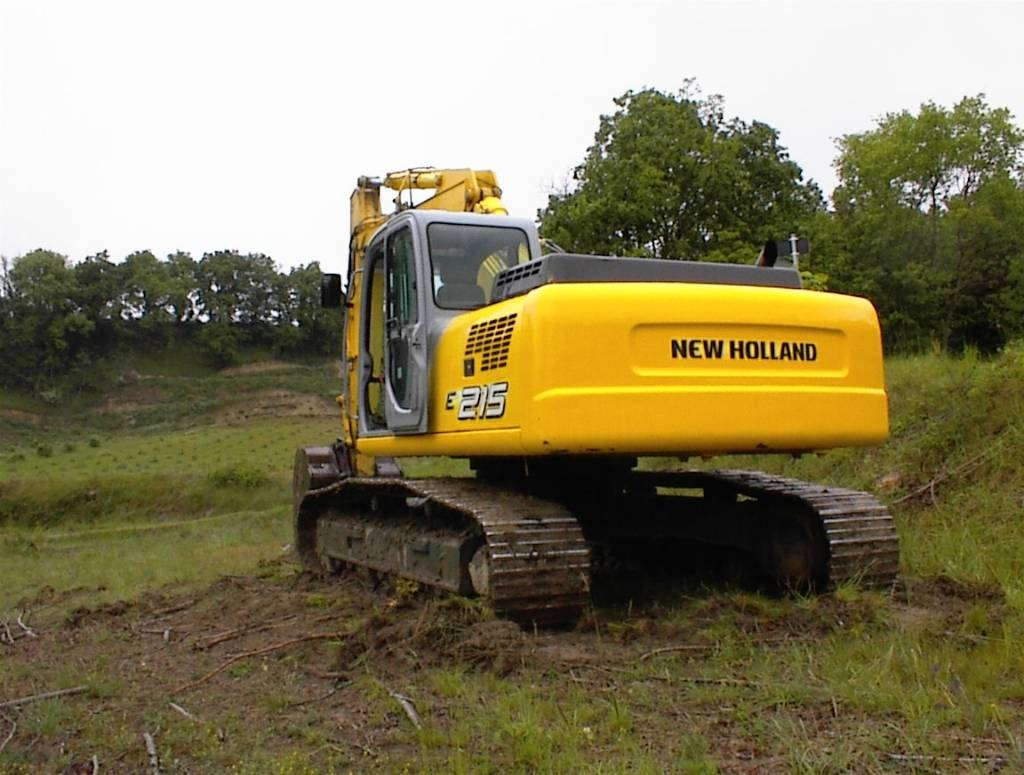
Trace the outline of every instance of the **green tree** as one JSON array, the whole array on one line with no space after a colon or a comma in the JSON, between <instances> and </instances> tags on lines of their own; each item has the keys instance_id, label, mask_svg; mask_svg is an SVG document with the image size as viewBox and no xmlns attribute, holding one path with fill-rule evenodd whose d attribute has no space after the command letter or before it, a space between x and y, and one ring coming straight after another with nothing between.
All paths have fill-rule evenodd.
<instances>
[{"instance_id":1,"label":"green tree","mask_svg":"<svg viewBox=\"0 0 1024 775\"><path fill-rule=\"evenodd\" d=\"M1010 338L1024 336L1024 190L1008 177L990 178L970 195L953 200L948 214L944 220L950 234L953 288L948 309L950 346L956 350L972 344L983 351L994 351Z\"/></svg>"},{"instance_id":2,"label":"green tree","mask_svg":"<svg viewBox=\"0 0 1024 775\"><path fill-rule=\"evenodd\" d=\"M77 299L80 290L75 274L65 257L54 252L40 249L13 260L6 268L4 280L4 312L0 319L0 362L4 362L3 379L8 385L39 390L55 385L64 375L84 372L93 360L90 352L91 338L95 325L82 311Z\"/></svg>"},{"instance_id":3,"label":"green tree","mask_svg":"<svg viewBox=\"0 0 1024 775\"><path fill-rule=\"evenodd\" d=\"M548 206L540 213L543 234L569 250L593 253L691 259L750 260L760 242L796 231L823 206L818 187L803 181L801 171L778 142L778 133L766 124L724 118L721 97L696 98L691 81L676 95L652 89L626 93L614 101L618 111L601 117L595 139L583 162L574 171L572 188L549 196Z\"/></svg>"},{"instance_id":4,"label":"green tree","mask_svg":"<svg viewBox=\"0 0 1024 775\"><path fill-rule=\"evenodd\" d=\"M842 137L835 165L841 182L833 194L837 242L841 247L827 271L837 289L869 295L879 307L889 348L917 349L933 341L957 349L970 345L988 351L998 348L1016 325L1006 291L1014 263L1015 200L1021 195L1019 184L1024 137L1005 108L991 108L980 95L963 99L951 109L926 102L915 115L907 111L884 116L873 130Z\"/></svg>"},{"instance_id":5,"label":"green tree","mask_svg":"<svg viewBox=\"0 0 1024 775\"><path fill-rule=\"evenodd\" d=\"M176 324L183 325L196 319L198 312L198 293L197 264L188 252L177 251L167 257L169 284L168 302L174 313Z\"/></svg>"},{"instance_id":6,"label":"green tree","mask_svg":"<svg viewBox=\"0 0 1024 775\"><path fill-rule=\"evenodd\" d=\"M74 301L78 309L93 325L93 332L91 336L91 348L95 356L107 355L118 347L123 333L123 285L124 265L112 263L106 251L102 251L75 264L72 269L76 286Z\"/></svg>"},{"instance_id":7,"label":"green tree","mask_svg":"<svg viewBox=\"0 0 1024 775\"><path fill-rule=\"evenodd\" d=\"M968 197L990 180L1020 173L1024 143L1024 133L1014 124L1012 115L1006 108L990 108L982 93L973 97L965 97L950 110L930 102L923 103L916 115L906 111L886 115L872 131L844 136L839 141L839 156L835 164L842 184L832 198L836 205L861 206L874 202L884 205L897 204L934 213L947 210L955 199Z\"/></svg>"},{"instance_id":8,"label":"green tree","mask_svg":"<svg viewBox=\"0 0 1024 775\"><path fill-rule=\"evenodd\" d=\"M285 300L286 305L277 334L278 347L281 351L307 355L327 355L340 353L342 316L335 310L322 308L320 302L321 279L322 275L319 263L313 262L304 266L292 268L287 275L280 275L279 298Z\"/></svg>"}]
</instances>

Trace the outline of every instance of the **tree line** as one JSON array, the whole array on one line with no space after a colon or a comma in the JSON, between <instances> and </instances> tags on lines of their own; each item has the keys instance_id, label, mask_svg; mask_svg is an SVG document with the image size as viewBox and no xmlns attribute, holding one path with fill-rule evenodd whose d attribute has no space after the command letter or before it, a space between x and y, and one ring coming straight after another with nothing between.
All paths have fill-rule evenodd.
<instances>
[{"instance_id":1,"label":"tree line","mask_svg":"<svg viewBox=\"0 0 1024 775\"><path fill-rule=\"evenodd\" d=\"M281 273L269 256L229 250L210 252L197 261L189 253L177 252L160 261L151 251L138 251L115 263L105 251L73 264L64 256L48 250L37 250L11 260L0 257L0 384L18 389L41 390L61 384L97 388L105 378L104 363L125 350L155 351L173 344L195 347L209 364L219 367L235 363L245 349L256 348L287 356L318 356L339 351L341 321L337 311L320 308L320 268L316 262Z\"/></svg>"},{"instance_id":2,"label":"tree line","mask_svg":"<svg viewBox=\"0 0 1024 775\"><path fill-rule=\"evenodd\" d=\"M806 285L869 297L879 310L886 348L891 352L936 347L957 351L969 346L988 353L1024 333L1024 188L1021 183L1024 136L1007 109L989 107L983 95L965 97L950 108L926 102L917 110L884 115L871 130L839 137L834 165L839 179L828 209L821 191L789 156L775 129L763 123L725 117L721 96L701 98L691 82L674 95L653 89L627 93L615 101L616 112L601 117L593 144L563 189L552 194L540 214L544 236L575 252L718 261L749 261L758 244L796 234L811 238L812 252L801 261Z\"/></svg>"},{"instance_id":3,"label":"tree line","mask_svg":"<svg viewBox=\"0 0 1024 775\"><path fill-rule=\"evenodd\" d=\"M573 252L675 259L750 262L760 244L797 234L811 239L812 252L800 260L806 286L870 297L879 311L887 351L912 351L930 347L991 352L1024 333L1024 135L1007 109L989 106L983 95L965 97L950 108L931 103L880 118L871 129L839 138L834 164L839 181L828 206L820 187L806 179L770 124L727 117L721 96L702 97L692 80L675 94L647 88L618 97L613 114L601 116L594 141L571 177L538 214L542 235ZM249 347L289 356L336 354L340 345L340 315L319 307L320 268L316 263L281 273L268 255L215 250L198 260L178 251L162 260L143 250L114 263L105 252L74 263L52 251L38 250L0 264L0 385L35 390L64 381L87 386L103 379L101 366L112 355L129 348L159 349L175 342L194 347L214 366L230 365Z\"/></svg>"}]
</instances>

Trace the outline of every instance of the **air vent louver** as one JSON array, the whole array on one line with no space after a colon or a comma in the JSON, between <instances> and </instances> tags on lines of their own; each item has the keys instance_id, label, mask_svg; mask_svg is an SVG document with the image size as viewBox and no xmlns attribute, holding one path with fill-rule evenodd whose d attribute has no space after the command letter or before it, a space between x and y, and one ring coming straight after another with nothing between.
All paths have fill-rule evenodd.
<instances>
[{"instance_id":1,"label":"air vent louver","mask_svg":"<svg viewBox=\"0 0 1024 775\"><path fill-rule=\"evenodd\" d=\"M493 300L500 300L524 293L537 285L544 263L543 259L537 259L509 267L501 271L495 279Z\"/></svg>"},{"instance_id":2,"label":"air vent louver","mask_svg":"<svg viewBox=\"0 0 1024 775\"><path fill-rule=\"evenodd\" d=\"M501 368L507 365L510 346L517 313L513 313L471 325L468 335L465 352L465 358L479 356L479 372Z\"/></svg>"}]
</instances>

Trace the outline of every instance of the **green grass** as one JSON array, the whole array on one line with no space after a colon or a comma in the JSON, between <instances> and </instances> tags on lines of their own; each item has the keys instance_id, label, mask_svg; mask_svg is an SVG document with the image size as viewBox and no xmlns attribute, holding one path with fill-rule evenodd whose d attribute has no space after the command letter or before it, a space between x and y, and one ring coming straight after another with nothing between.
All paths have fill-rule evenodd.
<instances>
[{"instance_id":1,"label":"green grass","mask_svg":"<svg viewBox=\"0 0 1024 775\"><path fill-rule=\"evenodd\" d=\"M669 596L635 617L630 609L596 611L594 630L567 634L564 642L583 652L637 642L630 658L618 663L521 669L510 678L457 663L380 676L371 660L359 682L371 728L399 713L384 686L411 696L427 722L423 730L405 729L388 755L378 760L331 748L325 729L332 719L310 707L308 720L290 722L290 749L260 752L259 735L228 719L188 727L173 715L160 716L168 749L202 751L210 765L242 772L303 772L339 766L413 772L718 772L763 763L766 772L988 771L957 757L1000 758L1008 771L1024 770L1024 531L1020 529L1024 487L1024 348L1015 347L995 359L930 355L888 361L893 438L874 450L842 450L822 456L716 459L710 466L756 468L823 482L876 490L890 504L900 532L904 586L896 601L849 586L822 597L772 599L719 588ZM220 424L220 413L267 391L329 396L337 387L329 365L298 366L267 373L223 375L184 365L181 372L152 365L149 378L119 389L116 400L138 403L133 427L118 419L47 409L47 427L16 428L19 441L0 450L0 614L47 587L67 596L68 606L130 598L167 584L196 587L223 573L255 573L261 561L279 558L290 542L289 481L294 448L329 441L338 434L335 418L262 416L240 424ZM85 720L58 700L25 713L26 729L42 733ZM417 459L400 461L411 476L468 475L466 462ZM250 757L229 762L214 733L220 726L250 737ZM651 638L699 648L636 659ZM33 401L0 396L0 406L28 412L45 411ZM110 750L137 745L130 732L106 731ZM271 713L285 708L291 696L283 689L262 703ZM305 605L327 610L334 599L311 593Z\"/></svg>"},{"instance_id":2,"label":"green grass","mask_svg":"<svg viewBox=\"0 0 1024 775\"><path fill-rule=\"evenodd\" d=\"M296 447L329 442L338 434L336 417L288 416L290 396L329 396L335 387L330 364L294 365L264 373L220 374L186 361L178 365L165 361L138 364L153 376L122 385L90 407L48 407L30 398L2 396L3 406L40 415L25 429L24 417L0 418L0 432L20 436L22 443L0 448L0 612L46 587L61 592L84 587L89 601L123 599L169 583L201 583L223 574L252 570L260 561L279 557L291 540L290 512L292 464ZM268 390L282 396L283 416L275 417L273 399L261 416L242 424L223 424L220 414L261 398ZM126 427L123 412L112 419L99 412L113 404L128 404L133 425Z\"/></svg>"},{"instance_id":3,"label":"green grass","mask_svg":"<svg viewBox=\"0 0 1024 775\"><path fill-rule=\"evenodd\" d=\"M233 426L209 424L161 433L137 432L130 434L112 434L98 437L99 446L91 447L87 440L79 443L69 452L62 447L53 447L54 453L49 457L40 456L36 447L19 447L7 451L0 474L0 482L16 480L49 482L58 480L79 482L118 476L181 475L205 474L216 469L244 465L262 471L272 478L290 481L294 452L300 446L328 442L338 435L338 429L331 419L306 418L263 419L250 424Z\"/></svg>"},{"instance_id":4,"label":"green grass","mask_svg":"<svg viewBox=\"0 0 1024 775\"><path fill-rule=\"evenodd\" d=\"M0 589L0 612L17 609L45 587L61 593L80 589L84 594L72 602L92 604L135 597L139 592L171 584L191 586L208 582L222 575L251 572L262 561L278 558L290 552L291 534L290 512L286 505L267 509L226 513L198 519L148 524L106 524L102 527L63 524L59 532L49 529L6 530L0 539L0 556L4 582Z\"/></svg>"}]
</instances>

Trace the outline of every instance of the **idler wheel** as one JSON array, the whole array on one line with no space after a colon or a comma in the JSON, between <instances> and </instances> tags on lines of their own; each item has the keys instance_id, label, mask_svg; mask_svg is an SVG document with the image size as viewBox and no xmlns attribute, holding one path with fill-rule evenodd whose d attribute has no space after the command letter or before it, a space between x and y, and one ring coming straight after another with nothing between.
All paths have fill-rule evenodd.
<instances>
[{"instance_id":1,"label":"idler wheel","mask_svg":"<svg viewBox=\"0 0 1024 775\"><path fill-rule=\"evenodd\" d=\"M468 571L473 589L478 596L485 597L488 595L490 588L490 557L486 546L482 545L475 552L468 565Z\"/></svg>"},{"instance_id":2,"label":"idler wheel","mask_svg":"<svg viewBox=\"0 0 1024 775\"><path fill-rule=\"evenodd\" d=\"M760 567L781 589L803 593L822 589L826 586L828 577L827 558L827 547L823 536L819 536L809 523L804 514L797 510L789 513L775 513L765 518L762 526L761 539L758 543L757 558Z\"/></svg>"}]
</instances>

